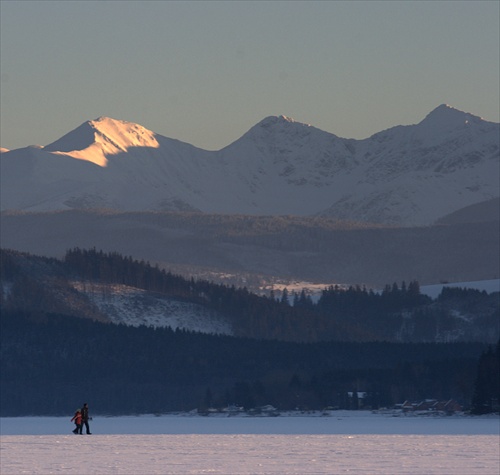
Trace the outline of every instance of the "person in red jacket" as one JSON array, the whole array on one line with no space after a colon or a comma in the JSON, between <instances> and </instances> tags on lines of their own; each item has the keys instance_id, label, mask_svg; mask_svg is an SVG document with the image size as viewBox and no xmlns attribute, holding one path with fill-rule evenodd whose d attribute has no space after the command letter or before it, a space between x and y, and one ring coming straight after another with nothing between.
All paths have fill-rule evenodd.
<instances>
[{"instance_id":1,"label":"person in red jacket","mask_svg":"<svg viewBox=\"0 0 500 475\"><path fill-rule=\"evenodd\" d=\"M71 420L71 422L74 422L76 426L76 427L73 431L74 434L81 434L82 432L82 415L80 409L78 409L75 413L75 414Z\"/></svg>"}]
</instances>

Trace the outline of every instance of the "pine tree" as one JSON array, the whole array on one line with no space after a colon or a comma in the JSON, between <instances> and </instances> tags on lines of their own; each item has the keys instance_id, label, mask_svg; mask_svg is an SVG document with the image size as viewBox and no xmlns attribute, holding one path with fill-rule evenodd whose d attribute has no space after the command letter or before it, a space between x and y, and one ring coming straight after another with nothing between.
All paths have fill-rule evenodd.
<instances>
[{"instance_id":1,"label":"pine tree","mask_svg":"<svg viewBox=\"0 0 500 475\"><path fill-rule=\"evenodd\" d=\"M498 410L500 398L500 339L494 352L491 346L487 351L483 353L479 359L472 403L472 413L477 414L485 414Z\"/></svg>"},{"instance_id":2,"label":"pine tree","mask_svg":"<svg viewBox=\"0 0 500 475\"><path fill-rule=\"evenodd\" d=\"M281 303L285 305L289 305L288 293L288 289L285 287L282 292Z\"/></svg>"}]
</instances>

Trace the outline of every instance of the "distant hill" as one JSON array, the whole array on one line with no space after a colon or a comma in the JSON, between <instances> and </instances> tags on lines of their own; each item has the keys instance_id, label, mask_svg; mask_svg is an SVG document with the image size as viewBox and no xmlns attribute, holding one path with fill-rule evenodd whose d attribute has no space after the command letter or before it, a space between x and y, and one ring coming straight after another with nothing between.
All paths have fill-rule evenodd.
<instances>
[{"instance_id":1,"label":"distant hill","mask_svg":"<svg viewBox=\"0 0 500 475\"><path fill-rule=\"evenodd\" d=\"M345 288L334 286L325 287L319 298L314 300L304 292L285 292L279 298L255 295L246 289L212 283L204 280L187 279L146 263L113 253L91 250L74 249L68 252L62 261L1 249L0 303L2 310L27 314L43 322L48 313L134 326L162 327L251 338L290 341L380 341L413 342L474 341L493 343L499 338L499 308L498 292L490 294L473 289L444 288L434 300L420 292L418 281L387 284L379 294L356 285Z\"/></svg>"},{"instance_id":2,"label":"distant hill","mask_svg":"<svg viewBox=\"0 0 500 475\"><path fill-rule=\"evenodd\" d=\"M155 264L183 275L247 287L257 292L265 288L279 288L303 281L305 286L323 284L365 285L370 288L380 289L387 283L416 280L425 285L447 282L461 282L498 279L500 271L500 221L448 224L408 228L373 226L321 217L262 217L238 215L213 215L197 213L84 211L70 211L39 213L4 212L0 216L0 240L3 247L45 256L62 258L67 250L74 247L101 249L106 252L116 252Z\"/></svg>"},{"instance_id":3,"label":"distant hill","mask_svg":"<svg viewBox=\"0 0 500 475\"><path fill-rule=\"evenodd\" d=\"M493 198L483 202L467 206L439 219L437 224L477 223L482 222L492 222L500 220L500 198Z\"/></svg>"}]
</instances>

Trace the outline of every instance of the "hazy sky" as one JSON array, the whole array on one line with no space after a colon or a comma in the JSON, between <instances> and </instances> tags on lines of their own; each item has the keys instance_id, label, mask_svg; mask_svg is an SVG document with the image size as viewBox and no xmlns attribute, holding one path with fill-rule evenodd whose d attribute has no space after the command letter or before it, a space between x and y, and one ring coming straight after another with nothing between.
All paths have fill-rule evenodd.
<instances>
[{"instance_id":1,"label":"hazy sky","mask_svg":"<svg viewBox=\"0 0 500 475\"><path fill-rule=\"evenodd\" d=\"M233 1L16 1L0 0L0 54L1 96L0 145L11 149L33 144L46 145L88 120L103 116L136 122L153 131L207 149L219 149L231 143L266 116L283 114L343 137L363 138L394 125L417 123L439 104L446 103L498 123L500 111L500 1L467 1Z\"/></svg>"}]
</instances>

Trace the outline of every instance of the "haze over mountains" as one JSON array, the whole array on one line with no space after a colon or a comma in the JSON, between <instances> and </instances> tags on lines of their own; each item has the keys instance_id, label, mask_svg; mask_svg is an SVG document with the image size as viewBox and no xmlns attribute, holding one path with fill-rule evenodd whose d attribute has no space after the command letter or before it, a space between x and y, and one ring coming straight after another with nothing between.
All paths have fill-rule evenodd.
<instances>
[{"instance_id":1,"label":"haze over mountains","mask_svg":"<svg viewBox=\"0 0 500 475\"><path fill-rule=\"evenodd\" d=\"M500 124L490 122L442 104L416 125L394 127L362 140L340 138L332 134L283 116L265 118L236 141L219 151L208 151L152 132L139 125L104 117L87 122L46 147L27 147L1 153L1 209L34 212L79 209L106 209L118 211L190 211L219 214L324 216L342 220L404 226L429 225L472 206L475 219L487 221L495 218L498 209L500 161Z\"/></svg>"}]
</instances>

